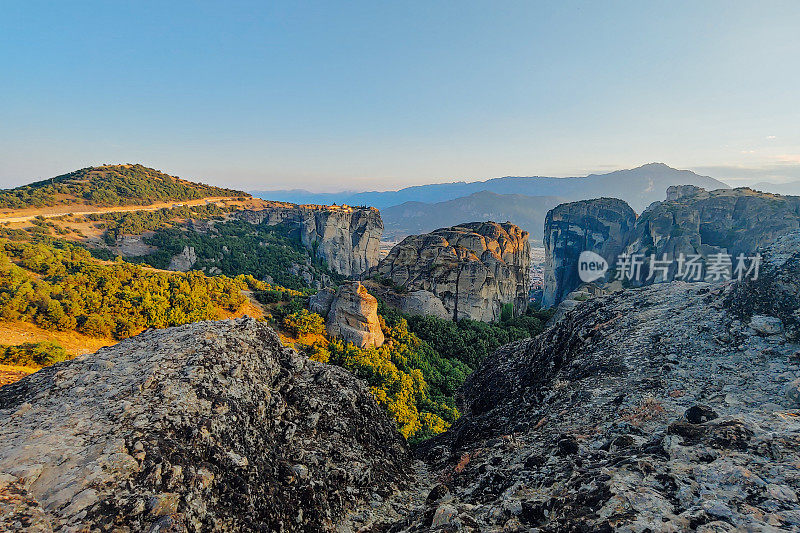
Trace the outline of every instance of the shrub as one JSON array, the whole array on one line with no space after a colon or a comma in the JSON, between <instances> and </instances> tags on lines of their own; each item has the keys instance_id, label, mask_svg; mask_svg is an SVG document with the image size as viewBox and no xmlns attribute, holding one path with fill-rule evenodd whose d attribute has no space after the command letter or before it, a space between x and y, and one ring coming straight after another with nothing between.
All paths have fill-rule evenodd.
<instances>
[{"instance_id":1,"label":"shrub","mask_svg":"<svg viewBox=\"0 0 800 533\"><path fill-rule=\"evenodd\" d=\"M305 309L287 315L283 320L283 326L293 333L296 336L300 335L321 334L325 334L325 328L324 319L319 314L310 312Z\"/></svg>"},{"instance_id":2,"label":"shrub","mask_svg":"<svg viewBox=\"0 0 800 533\"><path fill-rule=\"evenodd\" d=\"M10 345L0 345L0 363L10 365L42 367L51 365L69 359L69 357L61 345L55 342L47 341L33 343L24 343L16 346Z\"/></svg>"}]
</instances>

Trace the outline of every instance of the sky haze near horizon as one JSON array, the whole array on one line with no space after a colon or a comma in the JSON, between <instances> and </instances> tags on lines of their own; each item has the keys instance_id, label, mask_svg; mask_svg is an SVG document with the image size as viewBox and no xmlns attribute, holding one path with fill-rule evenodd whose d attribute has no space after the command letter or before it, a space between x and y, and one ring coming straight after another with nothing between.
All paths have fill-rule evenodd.
<instances>
[{"instance_id":1,"label":"sky haze near horizon","mask_svg":"<svg viewBox=\"0 0 800 533\"><path fill-rule=\"evenodd\" d=\"M33 1L7 3L0 24L0 187L11 187L95 164L137 162L189 179L246 189L383 190L434 182L482 180L503 175L577 176L629 168L656 161L715 177L735 186L763 181L800 180L800 1L753 2L733 1L679 2L417 2L395 3L365 2L103 2L57 3Z\"/></svg>"}]
</instances>

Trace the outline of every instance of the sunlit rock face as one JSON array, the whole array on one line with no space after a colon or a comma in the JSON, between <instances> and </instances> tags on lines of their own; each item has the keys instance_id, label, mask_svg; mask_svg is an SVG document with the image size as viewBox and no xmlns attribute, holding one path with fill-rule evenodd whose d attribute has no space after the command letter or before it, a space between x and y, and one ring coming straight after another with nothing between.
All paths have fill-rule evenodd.
<instances>
[{"instance_id":1,"label":"sunlit rock face","mask_svg":"<svg viewBox=\"0 0 800 533\"><path fill-rule=\"evenodd\" d=\"M525 310L529 285L530 249L527 233L512 223L475 222L437 230L431 233L407 237L392 249L389 253L368 275L393 285L400 296L418 291L427 291L413 296L414 300L407 308L427 307L439 309L431 303L429 293L440 300L449 318L456 320L465 318L487 322L498 319L504 304L513 304L516 314Z\"/></svg>"},{"instance_id":2,"label":"sunlit rock face","mask_svg":"<svg viewBox=\"0 0 800 533\"><path fill-rule=\"evenodd\" d=\"M349 342L361 348L378 347L382 345L385 339L380 324L377 312L378 306L377 299L368 292L366 287L358 281L343 283L336 291L325 289L312 296L310 300L310 310L325 317L327 331L330 336Z\"/></svg>"}]
</instances>

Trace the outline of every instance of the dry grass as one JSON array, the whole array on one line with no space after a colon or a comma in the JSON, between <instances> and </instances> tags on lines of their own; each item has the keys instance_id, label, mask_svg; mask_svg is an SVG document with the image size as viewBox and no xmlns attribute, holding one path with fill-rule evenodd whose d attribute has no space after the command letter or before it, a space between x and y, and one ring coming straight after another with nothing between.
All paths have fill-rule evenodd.
<instances>
[{"instance_id":1,"label":"dry grass","mask_svg":"<svg viewBox=\"0 0 800 533\"><path fill-rule=\"evenodd\" d=\"M42 216L49 218L65 215L70 213L78 215L85 214L93 214L114 212L153 211L163 208L172 207L177 204L189 206L205 205L207 201L231 207L246 208L258 208L263 207L267 204L262 200L254 198L250 198L240 201L227 197L208 197L202 199L162 202L145 205L138 205L103 207L81 204L61 205L42 207L33 207L22 209L6 209L0 210L0 222L22 222L36 216Z\"/></svg>"},{"instance_id":2,"label":"dry grass","mask_svg":"<svg viewBox=\"0 0 800 533\"><path fill-rule=\"evenodd\" d=\"M36 371L35 368L17 366L13 365L6 365L0 364L0 387L7 384L13 383Z\"/></svg>"},{"instance_id":3,"label":"dry grass","mask_svg":"<svg viewBox=\"0 0 800 533\"><path fill-rule=\"evenodd\" d=\"M68 354L72 356L95 352L102 347L112 345L119 342L113 339L90 337L74 331L63 332L46 330L38 327L31 323L15 321L14 322L0 321L0 344L9 345L17 345L25 343L33 343L47 341L58 342Z\"/></svg>"},{"instance_id":4,"label":"dry grass","mask_svg":"<svg viewBox=\"0 0 800 533\"><path fill-rule=\"evenodd\" d=\"M627 422L634 426L639 426L648 421L657 419L663 416L665 412L663 405L660 401L651 397L647 397L637 407L621 411L622 420Z\"/></svg>"}]
</instances>

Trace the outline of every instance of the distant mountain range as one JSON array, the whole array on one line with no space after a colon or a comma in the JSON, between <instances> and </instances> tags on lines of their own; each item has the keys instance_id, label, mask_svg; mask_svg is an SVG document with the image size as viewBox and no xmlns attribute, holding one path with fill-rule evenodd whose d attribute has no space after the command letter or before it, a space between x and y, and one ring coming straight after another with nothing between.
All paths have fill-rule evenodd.
<instances>
[{"instance_id":1,"label":"distant mountain range","mask_svg":"<svg viewBox=\"0 0 800 533\"><path fill-rule=\"evenodd\" d=\"M768 192L776 194L789 195L800 195L800 181L792 181L794 182L782 183L779 184L766 182L760 182L754 185L752 189L764 192Z\"/></svg>"},{"instance_id":2,"label":"distant mountain range","mask_svg":"<svg viewBox=\"0 0 800 533\"><path fill-rule=\"evenodd\" d=\"M531 237L537 241L542 239L543 221L547 211L567 200L563 198L551 196L531 196L519 194L498 194L488 191L481 191L465 197L435 203L409 202L382 209L381 214L385 227L384 240L399 240L408 235L427 233L439 228L446 227L469 221L510 221L532 233Z\"/></svg>"},{"instance_id":3,"label":"distant mountain range","mask_svg":"<svg viewBox=\"0 0 800 533\"><path fill-rule=\"evenodd\" d=\"M414 186L395 191L375 192L314 193L300 190L268 191L252 191L253 195L260 198L298 203L367 205L379 208L383 216L387 238L395 238L461 223L480 220L510 221L529 231L533 240L541 240L544 216L549 209L562 202L603 197L612 197L624 200L640 214L651 202L665 200L665 191L669 186L688 184L700 186L708 190L729 188L727 184L710 177L699 175L691 171L674 169L662 163L651 163L632 169L579 177L558 178L550 177L504 177L475 182L459 182Z\"/></svg>"}]
</instances>

